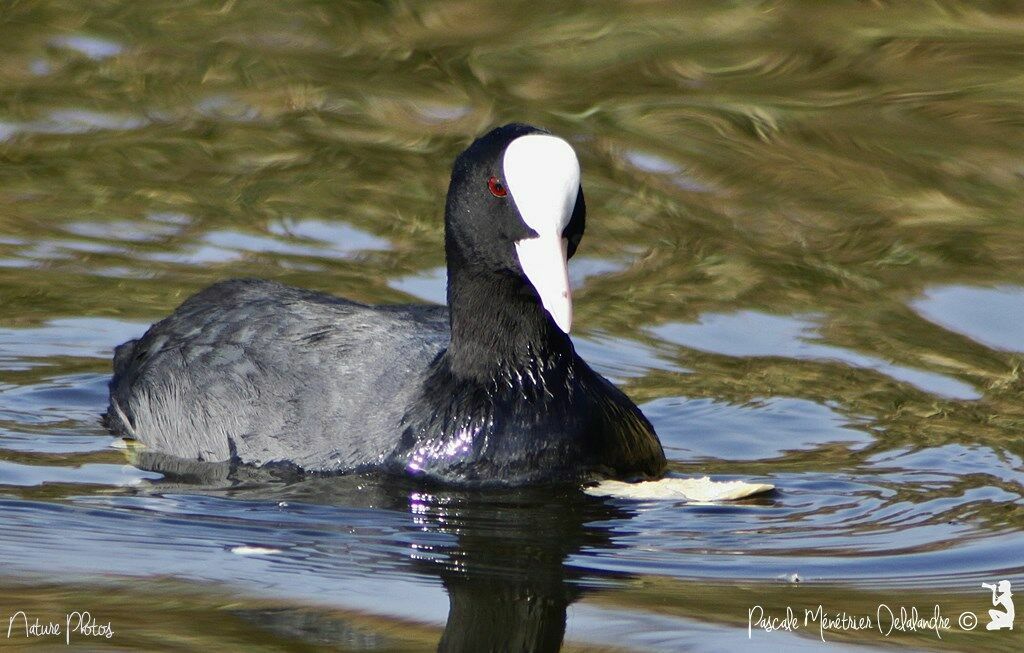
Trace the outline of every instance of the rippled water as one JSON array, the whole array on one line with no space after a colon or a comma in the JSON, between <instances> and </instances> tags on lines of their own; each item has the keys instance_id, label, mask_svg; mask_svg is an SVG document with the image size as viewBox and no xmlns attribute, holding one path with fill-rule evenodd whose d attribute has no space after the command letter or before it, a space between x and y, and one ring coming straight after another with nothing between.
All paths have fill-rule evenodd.
<instances>
[{"instance_id":1,"label":"rippled water","mask_svg":"<svg viewBox=\"0 0 1024 653\"><path fill-rule=\"evenodd\" d=\"M902 644L942 649L1021 650L1021 631L985 632L990 595L980 584L1007 579L1024 592L1024 336L1024 7L1017 3L580 3L548 8L517 2L48 2L0 4L0 562L0 624L19 609L46 622L86 609L116 630L108 644L129 648L292 650L307 646L381 650L556 648L571 650L773 650L823 647L814 625L792 632L746 632L752 606L783 616L786 607L875 615L879 604L941 610L953 623L943 632L829 631L829 650ZM726 506L602 499L573 492L484 494L430 490L370 476L296 481L247 471L189 466L118 450L100 425L112 346L136 336L201 286L228 277L261 276L371 302L443 301L442 203L450 161L476 134L508 120L535 121L572 140L582 160L589 209L588 231L573 267L578 351L639 402L662 436L674 475L753 479L776 485L775 494ZM983 624L965 633L956 620L967 610Z\"/></svg>"}]
</instances>

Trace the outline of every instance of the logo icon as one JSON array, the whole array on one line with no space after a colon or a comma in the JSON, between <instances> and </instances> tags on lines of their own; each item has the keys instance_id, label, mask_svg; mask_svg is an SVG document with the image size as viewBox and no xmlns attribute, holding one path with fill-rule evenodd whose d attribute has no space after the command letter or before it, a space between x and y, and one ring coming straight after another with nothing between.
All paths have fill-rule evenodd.
<instances>
[{"instance_id":1,"label":"logo icon","mask_svg":"<svg viewBox=\"0 0 1024 653\"><path fill-rule=\"evenodd\" d=\"M983 588L991 590L992 594L992 606L1003 609L992 609L988 611L991 621L986 626L987 630L1013 629L1013 624L1015 616L1015 607L1012 599L1011 586L1009 580L1000 580L997 585L982 583Z\"/></svg>"}]
</instances>

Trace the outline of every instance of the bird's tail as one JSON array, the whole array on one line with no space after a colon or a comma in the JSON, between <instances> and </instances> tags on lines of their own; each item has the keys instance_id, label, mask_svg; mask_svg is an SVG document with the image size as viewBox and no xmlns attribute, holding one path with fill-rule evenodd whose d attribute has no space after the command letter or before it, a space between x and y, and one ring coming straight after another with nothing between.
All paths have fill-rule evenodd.
<instances>
[{"instance_id":1,"label":"bird's tail","mask_svg":"<svg viewBox=\"0 0 1024 653\"><path fill-rule=\"evenodd\" d=\"M131 421L117 400L117 391L121 380L126 373L134 357L134 350L139 340L131 340L115 348L113 360L113 376L109 385L110 401L107 411L103 414L101 421L103 425L115 434L133 438L137 437L135 429Z\"/></svg>"}]
</instances>

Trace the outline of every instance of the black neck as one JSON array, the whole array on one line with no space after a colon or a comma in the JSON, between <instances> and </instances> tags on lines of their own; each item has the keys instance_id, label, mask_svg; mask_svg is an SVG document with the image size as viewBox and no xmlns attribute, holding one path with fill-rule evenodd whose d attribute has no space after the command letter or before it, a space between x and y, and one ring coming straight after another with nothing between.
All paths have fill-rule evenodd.
<instances>
[{"instance_id":1,"label":"black neck","mask_svg":"<svg viewBox=\"0 0 1024 653\"><path fill-rule=\"evenodd\" d=\"M510 273L505 274L466 265L461 257L448 255L448 301L451 331L451 339L446 355L451 371L459 376L484 382L492 380L499 374L541 366L553 358L571 354L573 350L568 336L557 327L531 286L517 275Z\"/></svg>"}]
</instances>

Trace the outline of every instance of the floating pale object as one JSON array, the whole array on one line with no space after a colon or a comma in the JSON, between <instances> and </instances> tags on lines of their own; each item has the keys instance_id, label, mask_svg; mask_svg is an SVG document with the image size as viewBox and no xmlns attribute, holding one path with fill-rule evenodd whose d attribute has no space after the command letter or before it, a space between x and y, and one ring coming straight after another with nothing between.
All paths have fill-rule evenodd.
<instances>
[{"instance_id":1,"label":"floating pale object","mask_svg":"<svg viewBox=\"0 0 1024 653\"><path fill-rule=\"evenodd\" d=\"M748 483L744 481L712 481L708 476L696 479L666 478L656 481L629 483L618 481L604 481L595 486L585 488L586 494L619 498L645 500L677 500L693 502L710 502L738 500L774 490L774 485L761 483Z\"/></svg>"}]
</instances>

